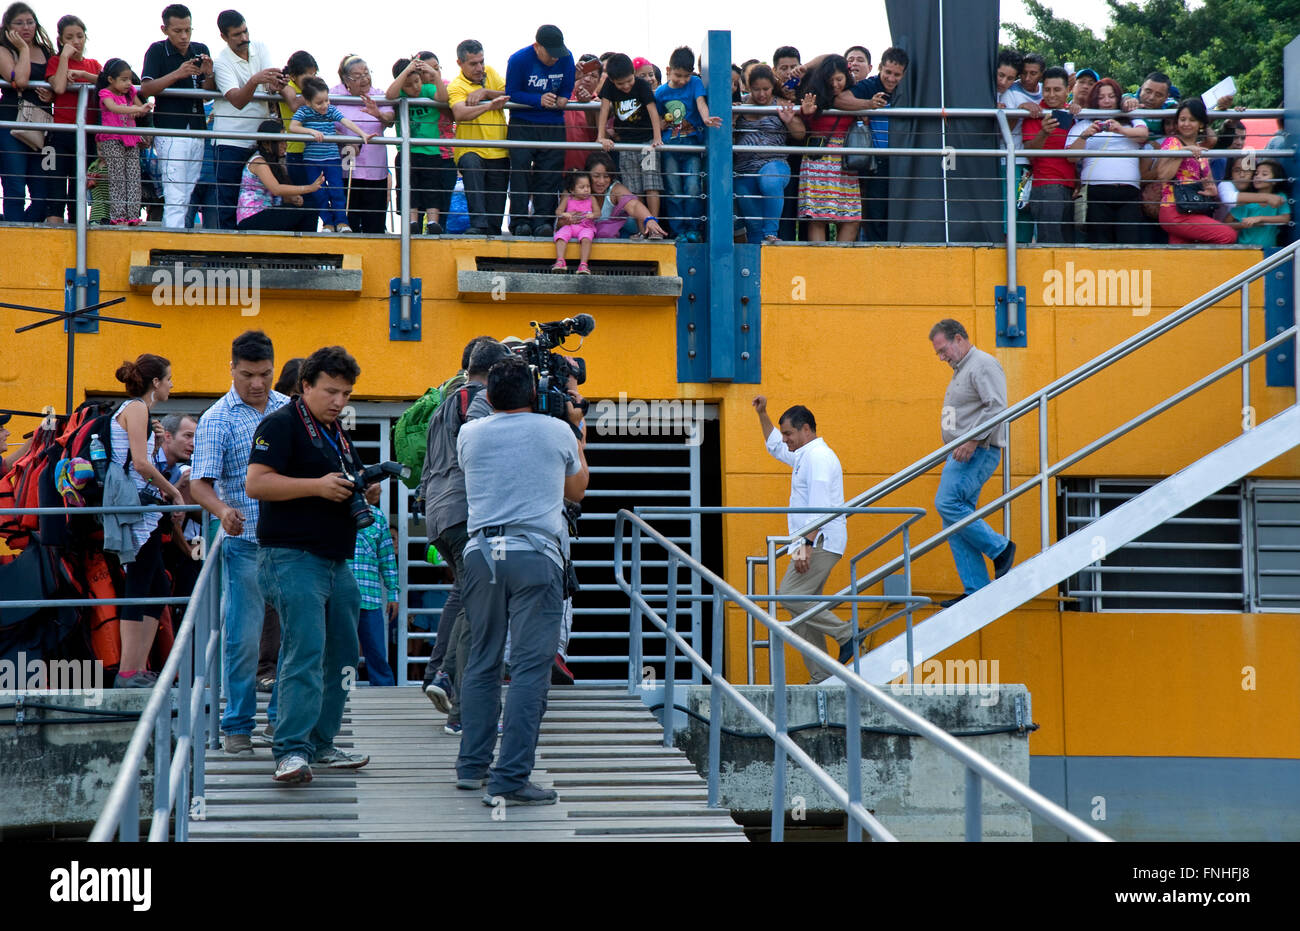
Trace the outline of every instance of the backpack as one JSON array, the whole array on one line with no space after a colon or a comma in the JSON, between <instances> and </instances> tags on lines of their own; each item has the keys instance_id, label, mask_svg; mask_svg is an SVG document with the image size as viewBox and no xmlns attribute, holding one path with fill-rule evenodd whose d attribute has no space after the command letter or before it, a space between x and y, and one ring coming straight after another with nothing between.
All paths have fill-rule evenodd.
<instances>
[{"instance_id":1,"label":"backpack","mask_svg":"<svg viewBox=\"0 0 1300 931\"><path fill-rule=\"evenodd\" d=\"M431 387L399 417L394 426L393 440L396 460L410 469L410 476L402 480L411 489L419 488L426 456L428 431L432 418L446 396L466 383L466 375L459 373L437 387Z\"/></svg>"}]
</instances>

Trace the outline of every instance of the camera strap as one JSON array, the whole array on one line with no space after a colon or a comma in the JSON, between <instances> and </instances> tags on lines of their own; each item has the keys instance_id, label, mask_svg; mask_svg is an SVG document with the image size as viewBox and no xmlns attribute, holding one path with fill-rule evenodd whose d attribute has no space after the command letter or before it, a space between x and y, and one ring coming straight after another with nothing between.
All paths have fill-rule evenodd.
<instances>
[{"instance_id":1,"label":"camera strap","mask_svg":"<svg viewBox=\"0 0 1300 931\"><path fill-rule=\"evenodd\" d=\"M342 472L349 472L347 461L354 459L352 447L343 431L335 428L336 439L318 423L299 395L292 402L313 446L322 452L327 441L338 457Z\"/></svg>"}]
</instances>

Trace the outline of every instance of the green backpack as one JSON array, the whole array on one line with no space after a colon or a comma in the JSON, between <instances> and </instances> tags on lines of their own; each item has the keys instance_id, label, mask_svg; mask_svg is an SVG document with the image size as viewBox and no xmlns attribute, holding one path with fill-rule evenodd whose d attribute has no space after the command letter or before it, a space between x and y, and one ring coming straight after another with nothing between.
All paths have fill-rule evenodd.
<instances>
[{"instance_id":1,"label":"green backpack","mask_svg":"<svg viewBox=\"0 0 1300 931\"><path fill-rule=\"evenodd\" d=\"M410 468L410 476L402 481L410 488L415 489L420 486L422 472L427 452L427 439L429 425L433 416L445 397L466 382L466 375L459 373L438 387L431 387L400 416L394 426L393 442L397 461Z\"/></svg>"}]
</instances>

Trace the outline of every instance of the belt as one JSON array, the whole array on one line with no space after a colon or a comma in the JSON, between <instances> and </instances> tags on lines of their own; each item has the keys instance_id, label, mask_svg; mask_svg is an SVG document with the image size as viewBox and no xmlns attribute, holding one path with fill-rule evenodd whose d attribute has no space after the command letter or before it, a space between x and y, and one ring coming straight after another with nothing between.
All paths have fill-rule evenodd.
<instances>
[{"instance_id":1,"label":"belt","mask_svg":"<svg viewBox=\"0 0 1300 931\"><path fill-rule=\"evenodd\" d=\"M559 535L552 530L534 525L520 524L502 524L484 526L470 532L470 536L500 537L529 533L559 539Z\"/></svg>"}]
</instances>

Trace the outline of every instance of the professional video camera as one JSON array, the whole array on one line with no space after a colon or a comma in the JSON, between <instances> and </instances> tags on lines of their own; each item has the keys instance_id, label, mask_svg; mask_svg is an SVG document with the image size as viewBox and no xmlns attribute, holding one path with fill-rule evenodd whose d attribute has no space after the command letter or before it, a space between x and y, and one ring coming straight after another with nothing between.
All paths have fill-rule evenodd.
<instances>
[{"instance_id":1,"label":"professional video camera","mask_svg":"<svg viewBox=\"0 0 1300 931\"><path fill-rule=\"evenodd\" d=\"M364 496L368 486L378 481L383 480L385 476L404 479L410 476L410 467L393 461L387 461L365 468L358 473L344 472L342 476L353 484L353 493L348 502L349 510L358 530L374 524L374 518L369 509L369 505Z\"/></svg>"},{"instance_id":2,"label":"professional video camera","mask_svg":"<svg viewBox=\"0 0 1300 931\"><path fill-rule=\"evenodd\" d=\"M594 330L596 320L589 314L579 314L572 318L544 323L532 321L535 337L516 349L534 371L536 393L534 407L534 412L566 419L566 404L570 399L566 391L568 376L573 375L580 386L586 379L586 365L583 359L559 354L552 350L563 349L566 339L574 333L584 338ZM584 400L579 407L586 413L588 406Z\"/></svg>"}]
</instances>

